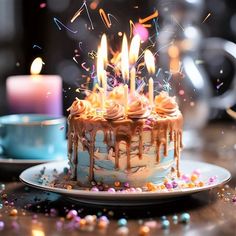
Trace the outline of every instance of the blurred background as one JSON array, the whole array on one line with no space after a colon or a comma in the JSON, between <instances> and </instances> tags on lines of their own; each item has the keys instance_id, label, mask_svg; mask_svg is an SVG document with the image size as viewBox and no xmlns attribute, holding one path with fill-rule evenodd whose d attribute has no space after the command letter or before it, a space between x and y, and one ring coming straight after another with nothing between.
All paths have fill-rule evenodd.
<instances>
[{"instance_id":1,"label":"blurred background","mask_svg":"<svg viewBox=\"0 0 236 236\"><path fill-rule=\"evenodd\" d=\"M95 0L91 1L65 0L36 0L32 1L22 0L0 0L0 115L9 114L6 96L6 78L11 75L29 74L31 64L34 58L39 56L43 58L44 64L42 74L59 74L63 80L63 114L67 116L67 109L78 94L74 91L88 74L80 65L85 61L88 68L94 61L88 56L88 52L96 51L102 32L106 33L113 48L119 48L121 40L120 32L125 32L129 35L130 26L129 21L136 23L141 18L147 17L157 10L160 12L153 28L147 28L149 37L154 36L151 40L157 42L156 46L160 59L160 68L168 67L170 58L165 58L171 56L164 47L170 42L174 42L179 51L180 60L183 64L182 72L186 74L175 87L182 86L175 91L182 100L182 108L189 98L193 99L188 103L188 107L199 106L196 110L194 115L204 114L205 118L202 123L221 119L230 120L225 112L228 105L234 107L234 96L218 109L215 105L206 105L213 96L218 96L231 89L236 94L234 78L235 70L235 63L232 59L233 55L228 56L219 50L220 57L211 52L215 48L207 50L204 46L215 44L203 41L209 37L216 37L234 42L236 38L236 14L234 1L228 0L154 0L110 0L105 1ZM99 9L103 9L106 14L112 14L112 28L106 27L99 13ZM203 84L195 83L193 78L196 74L199 66L203 67L199 71L199 77ZM186 39L192 42L191 46L185 47L179 46L179 42L184 43ZM191 61L187 58L191 58L196 66L189 73L186 69L191 67ZM71 23L71 19L81 7L81 14ZM217 41L215 47L224 47L225 41ZM232 53L236 54L233 47L229 49ZM189 118L190 123L195 122ZM191 83L185 82L189 80ZM188 98L184 97L184 93Z\"/></svg>"}]
</instances>

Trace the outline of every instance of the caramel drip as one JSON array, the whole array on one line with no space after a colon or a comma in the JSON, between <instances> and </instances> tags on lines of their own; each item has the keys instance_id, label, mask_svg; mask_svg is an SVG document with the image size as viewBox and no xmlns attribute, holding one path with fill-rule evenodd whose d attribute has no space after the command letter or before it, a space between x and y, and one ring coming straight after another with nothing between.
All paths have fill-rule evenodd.
<instances>
[{"instance_id":1,"label":"caramel drip","mask_svg":"<svg viewBox=\"0 0 236 236\"><path fill-rule=\"evenodd\" d=\"M143 149L143 126L139 131L139 159L141 160L142 159Z\"/></svg>"},{"instance_id":2,"label":"caramel drip","mask_svg":"<svg viewBox=\"0 0 236 236\"><path fill-rule=\"evenodd\" d=\"M119 169L119 142L115 142L115 168L118 169Z\"/></svg>"},{"instance_id":3,"label":"caramel drip","mask_svg":"<svg viewBox=\"0 0 236 236\"><path fill-rule=\"evenodd\" d=\"M73 151L74 149L73 156L73 162L75 167L75 171L74 175L75 181L77 178L77 172L78 158L78 140L77 138L73 140Z\"/></svg>"},{"instance_id":4,"label":"caramel drip","mask_svg":"<svg viewBox=\"0 0 236 236\"><path fill-rule=\"evenodd\" d=\"M130 157L130 143L128 143L126 144L127 154L127 170L128 172L131 168Z\"/></svg>"},{"instance_id":5,"label":"caramel drip","mask_svg":"<svg viewBox=\"0 0 236 236\"><path fill-rule=\"evenodd\" d=\"M119 169L119 145L122 140L126 143L127 161L127 170L129 171L131 167L131 140L134 135L139 135L139 159L142 159L143 149L143 132L144 120L135 120L127 119L114 121L86 119L76 117L72 117L69 119L68 152L75 154L74 161L76 161L76 169L78 163L77 159L78 147L78 139L71 139L71 133L78 137L86 150L89 152L90 158L89 180L92 181L94 177L94 158L95 140L97 132L100 130L104 132L104 138L103 142L107 144L109 150L110 148L114 148L115 160L115 168ZM164 149L164 156L168 156L168 138L174 142L174 156L176 160L177 171L179 174L179 154L182 147L182 114L173 118L161 118L158 120L151 121L151 143L156 145L156 158L157 162L160 162L160 155L162 144ZM90 135L85 135L85 132Z\"/></svg>"}]
</instances>

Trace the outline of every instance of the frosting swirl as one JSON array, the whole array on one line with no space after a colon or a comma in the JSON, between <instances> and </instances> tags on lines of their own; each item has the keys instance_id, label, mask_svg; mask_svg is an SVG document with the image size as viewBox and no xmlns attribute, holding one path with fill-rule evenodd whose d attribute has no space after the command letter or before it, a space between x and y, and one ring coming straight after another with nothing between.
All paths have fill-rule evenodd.
<instances>
[{"instance_id":1,"label":"frosting swirl","mask_svg":"<svg viewBox=\"0 0 236 236\"><path fill-rule=\"evenodd\" d=\"M105 112L104 118L110 120L114 120L123 119L124 117L124 107L116 102L111 100L110 99L107 103L106 110L106 114Z\"/></svg>"},{"instance_id":2,"label":"frosting swirl","mask_svg":"<svg viewBox=\"0 0 236 236\"><path fill-rule=\"evenodd\" d=\"M128 110L128 117L131 118L144 118L148 117L151 113L151 110L149 106L147 98L145 96L141 96L136 94L136 95L130 98L130 102Z\"/></svg>"},{"instance_id":3,"label":"frosting swirl","mask_svg":"<svg viewBox=\"0 0 236 236\"><path fill-rule=\"evenodd\" d=\"M178 110L178 105L177 105L175 97L170 97L167 92L162 91L159 95L155 97L155 110L158 115L163 116L175 116L177 114Z\"/></svg>"},{"instance_id":4,"label":"frosting swirl","mask_svg":"<svg viewBox=\"0 0 236 236\"><path fill-rule=\"evenodd\" d=\"M86 116L90 114L92 109L91 104L89 101L85 100L76 99L72 104L70 108L66 109L71 112L69 113L73 116L84 116L84 115Z\"/></svg>"},{"instance_id":5,"label":"frosting swirl","mask_svg":"<svg viewBox=\"0 0 236 236\"><path fill-rule=\"evenodd\" d=\"M85 99L91 104L93 108L97 108L101 107L100 97L98 93L94 92L93 92L89 94Z\"/></svg>"}]
</instances>

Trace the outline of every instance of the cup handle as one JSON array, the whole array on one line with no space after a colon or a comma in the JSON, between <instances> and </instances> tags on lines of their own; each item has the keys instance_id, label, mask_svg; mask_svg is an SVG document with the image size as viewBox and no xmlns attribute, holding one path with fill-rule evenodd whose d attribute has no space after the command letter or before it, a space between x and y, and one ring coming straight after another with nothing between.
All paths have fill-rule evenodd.
<instances>
[{"instance_id":1,"label":"cup handle","mask_svg":"<svg viewBox=\"0 0 236 236\"><path fill-rule=\"evenodd\" d=\"M223 53L225 57L229 59L232 63L234 67L235 74L234 74L230 89L221 95L216 97L213 97L210 101L210 107L215 108L221 109L225 109L230 107L234 105L236 102L236 44L232 42L219 38L206 38L203 45L204 49L206 52L210 51L214 51L214 53Z\"/></svg>"}]
</instances>

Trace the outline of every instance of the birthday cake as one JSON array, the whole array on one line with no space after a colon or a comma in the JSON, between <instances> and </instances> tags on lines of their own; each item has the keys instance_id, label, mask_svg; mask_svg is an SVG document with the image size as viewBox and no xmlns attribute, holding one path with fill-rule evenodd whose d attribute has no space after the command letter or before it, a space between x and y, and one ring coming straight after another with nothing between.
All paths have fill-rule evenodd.
<instances>
[{"instance_id":1,"label":"birthday cake","mask_svg":"<svg viewBox=\"0 0 236 236\"><path fill-rule=\"evenodd\" d=\"M124 83L105 91L101 89L95 89L89 92L83 100L77 98L73 103L69 109L70 114L68 118L68 154L71 179L76 180L80 186L91 186L95 183L101 183L111 186L117 186L127 184L135 187L142 186L149 182L157 184L163 181L169 174L174 172L179 175L179 165L180 153L182 146L182 126L183 118L176 102L175 97L170 96L167 91L162 91L156 96L152 95L153 90L149 90L148 96L144 93L139 93L128 88L128 84Z\"/></svg>"}]
</instances>

